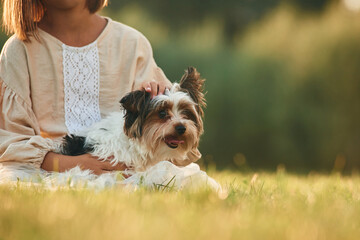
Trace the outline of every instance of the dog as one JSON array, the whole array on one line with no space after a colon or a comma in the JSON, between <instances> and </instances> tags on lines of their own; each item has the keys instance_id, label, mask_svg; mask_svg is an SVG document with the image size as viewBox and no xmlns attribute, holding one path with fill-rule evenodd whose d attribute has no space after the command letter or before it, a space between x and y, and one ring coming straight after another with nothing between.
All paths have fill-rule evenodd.
<instances>
[{"instance_id":1,"label":"dog","mask_svg":"<svg viewBox=\"0 0 360 240\"><path fill-rule=\"evenodd\" d=\"M104 119L77 135L66 135L59 151L61 154L74 156L89 153L101 159L111 158L111 164L123 163L130 169L136 171L143 171L161 161L169 161L178 166L185 166L199 159L201 155L198 149L200 137L203 133L203 110L206 105L203 90L204 80L194 67L189 67L185 72L179 83L174 83L170 89L165 90L164 94L156 96L151 99L149 93L142 90L130 92L120 100L122 111L112 113Z\"/></svg>"}]
</instances>

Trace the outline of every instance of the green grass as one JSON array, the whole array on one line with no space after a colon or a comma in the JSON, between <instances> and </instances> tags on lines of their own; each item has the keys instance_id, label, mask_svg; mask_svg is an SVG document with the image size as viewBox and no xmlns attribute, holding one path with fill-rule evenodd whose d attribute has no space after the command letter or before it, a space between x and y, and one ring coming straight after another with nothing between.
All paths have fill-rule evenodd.
<instances>
[{"instance_id":1,"label":"green grass","mask_svg":"<svg viewBox=\"0 0 360 240\"><path fill-rule=\"evenodd\" d=\"M210 172L209 174L219 181L228 191L227 198L205 190L195 192L153 191L142 189L132 193L120 187L98 192L79 189L61 189L53 192L40 187L17 184L0 186L0 239L197 239L357 239L360 234L360 176L344 177L337 175L319 175L299 176L280 172L272 174L268 173L248 174L229 172Z\"/></svg>"}]
</instances>

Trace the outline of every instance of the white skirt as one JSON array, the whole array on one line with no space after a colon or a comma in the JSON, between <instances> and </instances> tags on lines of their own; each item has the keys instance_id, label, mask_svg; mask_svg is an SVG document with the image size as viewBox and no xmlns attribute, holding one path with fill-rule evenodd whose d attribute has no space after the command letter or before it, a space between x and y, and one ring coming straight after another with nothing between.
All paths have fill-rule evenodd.
<instances>
[{"instance_id":1,"label":"white skirt","mask_svg":"<svg viewBox=\"0 0 360 240\"><path fill-rule=\"evenodd\" d=\"M19 182L25 182L30 184L41 185L51 189L55 189L61 187L77 187L95 189L99 190L116 186L123 186L128 189L135 190L141 187L163 190L170 190L193 189L206 188L218 192L222 191L220 184L210 177L204 171L200 170L199 165L192 163L184 167L179 167L167 161L162 161L143 172L130 172L130 171L106 173L99 176L92 174L90 170L81 170L79 166L62 173L52 172L48 172L41 169L37 169L29 165L17 163L0 164L0 183ZM129 175L131 176L124 180L122 173Z\"/></svg>"}]
</instances>

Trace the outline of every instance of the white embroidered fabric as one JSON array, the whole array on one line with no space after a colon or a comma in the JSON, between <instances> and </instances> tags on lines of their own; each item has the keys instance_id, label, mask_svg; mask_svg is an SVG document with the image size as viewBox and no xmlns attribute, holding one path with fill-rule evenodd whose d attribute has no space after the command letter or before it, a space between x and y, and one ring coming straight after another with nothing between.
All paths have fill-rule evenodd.
<instances>
[{"instance_id":1,"label":"white embroidered fabric","mask_svg":"<svg viewBox=\"0 0 360 240\"><path fill-rule=\"evenodd\" d=\"M99 104L99 74L100 70L99 63L99 57L97 45L96 41L84 47L73 47L63 44L63 64L64 86L64 93L65 123L69 133L76 133L92 125L92 124L101 120Z\"/></svg>"}]
</instances>

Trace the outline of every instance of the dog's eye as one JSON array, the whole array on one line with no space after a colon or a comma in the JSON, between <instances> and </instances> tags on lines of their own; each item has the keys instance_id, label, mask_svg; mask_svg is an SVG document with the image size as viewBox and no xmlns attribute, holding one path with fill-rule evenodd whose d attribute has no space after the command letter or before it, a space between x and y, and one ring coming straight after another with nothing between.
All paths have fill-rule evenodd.
<instances>
[{"instance_id":1,"label":"dog's eye","mask_svg":"<svg viewBox=\"0 0 360 240\"><path fill-rule=\"evenodd\" d=\"M166 118L167 114L167 111L165 110L161 110L161 112L160 110L158 114L160 119L162 119Z\"/></svg>"},{"instance_id":2,"label":"dog's eye","mask_svg":"<svg viewBox=\"0 0 360 240\"><path fill-rule=\"evenodd\" d=\"M196 122L196 118L192 111L188 110L184 110L182 113L186 119L192 120L192 121Z\"/></svg>"}]
</instances>

